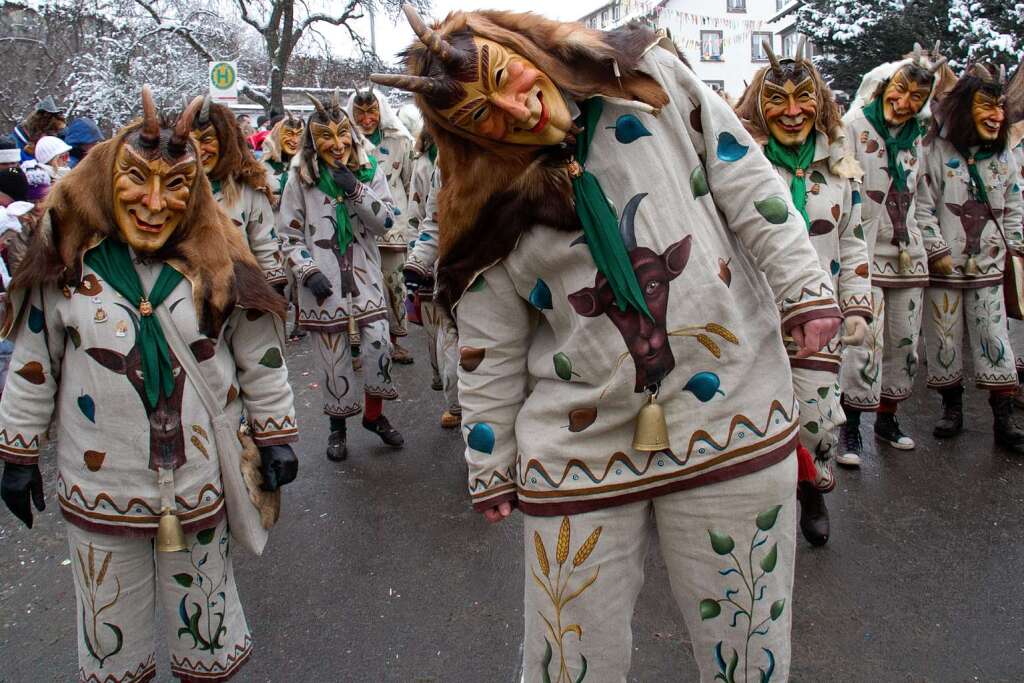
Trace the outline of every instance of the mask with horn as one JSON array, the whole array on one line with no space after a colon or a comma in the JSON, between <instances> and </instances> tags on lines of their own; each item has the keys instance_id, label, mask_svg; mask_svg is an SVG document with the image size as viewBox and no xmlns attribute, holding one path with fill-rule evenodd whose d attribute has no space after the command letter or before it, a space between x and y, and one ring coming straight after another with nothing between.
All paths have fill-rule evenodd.
<instances>
[{"instance_id":1,"label":"mask with horn","mask_svg":"<svg viewBox=\"0 0 1024 683\"><path fill-rule=\"evenodd\" d=\"M800 146L806 140L817 123L821 109L821 91L823 84L811 61L805 57L807 39L801 38L794 58L779 59L767 41L762 43L770 64L760 75L760 88L758 97L759 111L762 125L780 144L790 147Z\"/></svg>"},{"instance_id":2,"label":"mask with horn","mask_svg":"<svg viewBox=\"0 0 1024 683\"><path fill-rule=\"evenodd\" d=\"M179 227L185 214L199 169L196 150L189 137L193 121L203 102L201 96L194 99L173 124L159 117L150 89L146 85L142 92L143 119L138 129L125 138L116 154L113 172L113 215L122 239L139 253L151 253L161 248Z\"/></svg>"},{"instance_id":3,"label":"mask with horn","mask_svg":"<svg viewBox=\"0 0 1024 683\"><path fill-rule=\"evenodd\" d=\"M352 116L361 133L366 136L373 136L378 130L381 118L380 105L377 96L370 85L365 89L356 91L352 103Z\"/></svg>"},{"instance_id":4,"label":"mask with horn","mask_svg":"<svg viewBox=\"0 0 1024 683\"><path fill-rule=\"evenodd\" d=\"M887 124L894 127L901 126L919 114L931 98L937 78L936 74L941 74L947 59L939 54L941 44L937 40L930 52L924 49L919 43L915 43L912 51L904 56L909 62L900 67L891 77L880 86L880 95L883 99L883 115Z\"/></svg>"},{"instance_id":5,"label":"mask with horn","mask_svg":"<svg viewBox=\"0 0 1024 683\"><path fill-rule=\"evenodd\" d=\"M340 100L340 95L336 90L326 105L313 95L306 93L307 97L313 105L314 109L308 120L303 139L301 169L304 182L310 185L315 185L319 177L319 164L322 163L330 168L340 168L344 166L354 168L358 165L357 140L352 129L352 123Z\"/></svg>"},{"instance_id":6,"label":"mask with horn","mask_svg":"<svg viewBox=\"0 0 1024 683\"><path fill-rule=\"evenodd\" d=\"M287 160L294 156L298 153L301 143L304 126L302 119L293 115L291 112L286 110L286 116L281 120L278 134L280 150L282 155L282 160Z\"/></svg>"},{"instance_id":7,"label":"mask with horn","mask_svg":"<svg viewBox=\"0 0 1024 683\"><path fill-rule=\"evenodd\" d=\"M214 171L221 157L220 144L217 131L210 115L212 101L209 95L202 96L202 104L193 122L192 136L198 146L200 161L204 171L208 176Z\"/></svg>"},{"instance_id":8,"label":"mask with horn","mask_svg":"<svg viewBox=\"0 0 1024 683\"><path fill-rule=\"evenodd\" d=\"M983 63L971 63L942 103L941 117L944 137L966 156L970 147L979 146L1001 149L1006 145L1010 120L1007 113L1007 82L1005 68Z\"/></svg>"}]
</instances>

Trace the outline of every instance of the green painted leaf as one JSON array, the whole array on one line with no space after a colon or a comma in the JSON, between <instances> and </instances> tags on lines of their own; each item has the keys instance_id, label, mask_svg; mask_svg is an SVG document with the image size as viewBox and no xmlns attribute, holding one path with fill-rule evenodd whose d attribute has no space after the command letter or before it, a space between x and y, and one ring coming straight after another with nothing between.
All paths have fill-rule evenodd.
<instances>
[{"instance_id":1,"label":"green painted leaf","mask_svg":"<svg viewBox=\"0 0 1024 683\"><path fill-rule=\"evenodd\" d=\"M215 528L209 528L201 531L197 533L197 539L201 545L205 545L209 544L213 539L215 532Z\"/></svg>"},{"instance_id":2,"label":"green painted leaf","mask_svg":"<svg viewBox=\"0 0 1024 683\"><path fill-rule=\"evenodd\" d=\"M908 309L912 311L916 309L916 305L915 301L912 299L908 301Z\"/></svg>"},{"instance_id":3,"label":"green painted leaf","mask_svg":"<svg viewBox=\"0 0 1024 683\"><path fill-rule=\"evenodd\" d=\"M33 305L30 308L28 319L28 325L30 330L34 333L41 333L45 324L45 319L42 310Z\"/></svg>"},{"instance_id":4,"label":"green painted leaf","mask_svg":"<svg viewBox=\"0 0 1024 683\"><path fill-rule=\"evenodd\" d=\"M812 434L817 434L819 430L819 427L817 423L812 421L804 424L805 429Z\"/></svg>"},{"instance_id":5,"label":"green painted leaf","mask_svg":"<svg viewBox=\"0 0 1024 683\"><path fill-rule=\"evenodd\" d=\"M778 505L770 509L759 514L756 519L756 525L760 531L768 531L775 525L777 518L782 506Z\"/></svg>"},{"instance_id":6,"label":"green painted leaf","mask_svg":"<svg viewBox=\"0 0 1024 683\"><path fill-rule=\"evenodd\" d=\"M785 603L785 599L779 599L773 603L770 609L770 616L773 621L778 619L782 615L784 608Z\"/></svg>"},{"instance_id":7,"label":"green painted leaf","mask_svg":"<svg viewBox=\"0 0 1024 683\"><path fill-rule=\"evenodd\" d=\"M557 376L561 379L567 381L571 380L572 374L572 363L566 354L560 352L554 355L553 360L554 368Z\"/></svg>"},{"instance_id":8,"label":"green painted leaf","mask_svg":"<svg viewBox=\"0 0 1024 683\"><path fill-rule=\"evenodd\" d=\"M771 550L761 559L760 564L761 567L765 573L771 573L777 565L778 555L778 546L777 543L773 545Z\"/></svg>"},{"instance_id":9,"label":"green painted leaf","mask_svg":"<svg viewBox=\"0 0 1024 683\"><path fill-rule=\"evenodd\" d=\"M178 573L173 576L174 580L181 586L185 588L190 588L193 583L193 578L190 574L184 573Z\"/></svg>"},{"instance_id":10,"label":"green painted leaf","mask_svg":"<svg viewBox=\"0 0 1024 683\"><path fill-rule=\"evenodd\" d=\"M813 171L810 175L810 181L813 183L823 184L827 184L827 181L824 175L819 171Z\"/></svg>"},{"instance_id":11,"label":"green painted leaf","mask_svg":"<svg viewBox=\"0 0 1024 683\"><path fill-rule=\"evenodd\" d=\"M378 201L373 201L371 204L371 209L374 215L378 214L382 207L381 203Z\"/></svg>"},{"instance_id":12,"label":"green painted leaf","mask_svg":"<svg viewBox=\"0 0 1024 683\"><path fill-rule=\"evenodd\" d=\"M816 391L821 399L827 398L829 391L829 387L821 387Z\"/></svg>"},{"instance_id":13,"label":"green painted leaf","mask_svg":"<svg viewBox=\"0 0 1024 683\"><path fill-rule=\"evenodd\" d=\"M858 238L863 240L865 238L863 228L861 225L857 225L854 229L853 234Z\"/></svg>"},{"instance_id":14,"label":"green painted leaf","mask_svg":"<svg viewBox=\"0 0 1024 683\"><path fill-rule=\"evenodd\" d=\"M542 679L543 683L551 683L551 679L548 670L550 664L553 657L553 651L550 643L545 637L545 652L541 662L542 666Z\"/></svg>"},{"instance_id":15,"label":"green painted leaf","mask_svg":"<svg viewBox=\"0 0 1024 683\"><path fill-rule=\"evenodd\" d=\"M270 347L263 355L259 362L259 364L269 368L277 369L282 367L283 363L283 359L280 349L276 347Z\"/></svg>"},{"instance_id":16,"label":"green painted leaf","mask_svg":"<svg viewBox=\"0 0 1024 683\"><path fill-rule=\"evenodd\" d=\"M754 205L756 209L769 223L776 224L780 224L785 223L788 218L788 208L785 201L781 196L772 196L760 201L755 201Z\"/></svg>"},{"instance_id":17,"label":"green painted leaf","mask_svg":"<svg viewBox=\"0 0 1024 683\"><path fill-rule=\"evenodd\" d=\"M697 165L690 174L690 188L695 199L709 193L709 188L705 172L703 166Z\"/></svg>"},{"instance_id":18,"label":"green painted leaf","mask_svg":"<svg viewBox=\"0 0 1024 683\"><path fill-rule=\"evenodd\" d=\"M66 326L65 329L68 336L76 349L81 347L81 337L76 327L72 326Z\"/></svg>"},{"instance_id":19,"label":"green painted leaf","mask_svg":"<svg viewBox=\"0 0 1024 683\"><path fill-rule=\"evenodd\" d=\"M715 552L720 555L727 555L734 549L735 543L730 535L708 529L708 531L712 547Z\"/></svg>"},{"instance_id":20,"label":"green painted leaf","mask_svg":"<svg viewBox=\"0 0 1024 683\"><path fill-rule=\"evenodd\" d=\"M699 605L699 609L702 620L712 619L718 616L721 612L721 607L717 600L709 599L702 599Z\"/></svg>"},{"instance_id":21,"label":"green painted leaf","mask_svg":"<svg viewBox=\"0 0 1024 683\"><path fill-rule=\"evenodd\" d=\"M913 341L909 338L902 338L898 343L898 348L903 348L901 347L909 346L913 344Z\"/></svg>"},{"instance_id":22,"label":"green painted leaf","mask_svg":"<svg viewBox=\"0 0 1024 683\"><path fill-rule=\"evenodd\" d=\"M586 675L588 668L588 664L587 660L585 656L581 654L580 656L581 660L581 670L579 676L575 679L575 683L582 683Z\"/></svg>"},{"instance_id":23,"label":"green painted leaf","mask_svg":"<svg viewBox=\"0 0 1024 683\"><path fill-rule=\"evenodd\" d=\"M479 275L468 288L468 291L473 292L478 292L483 290L486 286L486 281L483 275Z\"/></svg>"},{"instance_id":24,"label":"green painted leaf","mask_svg":"<svg viewBox=\"0 0 1024 683\"><path fill-rule=\"evenodd\" d=\"M728 683L735 683L735 673L739 660L738 653L734 648L727 670L727 679Z\"/></svg>"}]
</instances>

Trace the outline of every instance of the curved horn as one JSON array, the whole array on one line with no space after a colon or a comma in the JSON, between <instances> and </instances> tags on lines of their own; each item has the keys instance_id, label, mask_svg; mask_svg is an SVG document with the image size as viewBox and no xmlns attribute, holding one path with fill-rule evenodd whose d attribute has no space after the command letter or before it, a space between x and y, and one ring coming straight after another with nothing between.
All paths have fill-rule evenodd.
<instances>
[{"instance_id":1,"label":"curved horn","mask_svg":"<svg viewBox=\"0 0 1024 683\"><path fill-rule=\"evenodd\" d=\"M638 207L641 202L647 195L647 193L640 193L631 198L624 209L619 222L619 230L627 251L631 251L637 247L635 231L635 218Z\"/></svg>"},{"instance_id":2,"label":"curved horn","mask_svg":"<svg viewBox=\"0 0 1024 683\"><path fill-rule=\"evenodd\" d=\"M940 54L940 50L941 42L940 40L936 40L933 47L932 54L937 58Z\"/></svg>"},{"instance_id":3,"label":"curved horn","mask_svg":"<svg viewBox=\"0 0 1024 683\"><path fill-rule=\"evenodd\" d=\"M795 57L795 61L801 61L805 60L805 54L807 42L806 36L801 36L796 51Z\"/></svg>"},{"instance_id":4,"label":"curved horn","mask_svg":"<svg viewBox=\"0 0 1024 683\"><path fill-rule=\"evenodd\" d=\"M434 31L425 23L416 10L411 4L405 3L402 7L408 22L421 42L425 45L447 65L458 66L464 64L469 57L465 52L454 47Z\"/></svg>"},{"instance_id":5,"label":"curved horn","mask_svg":"<svg viewBox=\"0 0 1024 683\"><path fill-rule=\"evenodd\" d=\"M144 148L151 149L156 149L159 145L160 133L160 127L152 92L149 85L144 85L141 92L143 115L143 124L139 136L140 143Z\"/></svg>"},{"instance_id":6,"label":"curved horn","mask_svg":"<svg viewBox=\"0 0 1024 683\"><path fill-rule=\"evenodd\" d=\"M210 120L210 109L212 101L208 94L201 97L201 107L195 120L199 125L206 126Z\"/></svg>"},{"instance_id":7,"label":"curved horn","mask_svg":"<svg viewBox=\"0 0 1024 683\"><path fill-rule=\"evenodd\" d=\"M1001 64L999 72L999 85L1005 86L1007 82L1006 73L1006 68L1005 64Z\"/></svg>"},{"instance_id":8,"label":"curved horn","mask_svg":"<svg viewBox=\"0 0 1024 683\"><path fill-rule=\"evenodd\" d=\"M336 86L332 93L331 98L331 107L338 110L342 109L340 89Z\"/></svg>"},{"instance_id":9,"label":"curved horn","mask_svg":"<svg viewBox=\"0 0 1024 683\"><path fill-rule=\"evenodd\" d=\"M330 121L331 118L321 101L306 91L305 95L312 103L317 114L325 121Z\"/></svg>"},{"instance_id":10,"label":"curved horn","mask_svg":"<svg viewBox=\"0 0 1024 683\"><path fill-rule=\"evenodd\" d=\"M371 74L371 80L378 84L429 96L436 95L446 92L451 88L445 80L435 78L409 75L386 74Z\"/></svg>"},{"instance_id":11,"label":"curved horn","mask_svg":"<svg viewBox=\"0 0 1024 683\"><path fill-rule=\"evenodd\" d=\"M180 156L186 149L192 125L200 108L207 105L208 97L196 96L180 115L173 130L171 138L168 143L168 153L175 157Z\"/></svg>"},{"instance_id":12,"label":"curved horn","mask_svg":"<svg viewBox=\"0 0 1024 683\"><path fill-rule=\"evenodd\" d=\"M919 42L915 42L913 46L912 53L912 57L915 62L919 62L924 56L923 51L923 47Z\"/></svg>"},{"instance_id":13,"label":"curved horn","mask_svg":"<svg viewBox=\"0 0 1024 683\"><path fill-rule=\"evenodd\" d=\"M783 77L783 71L780 62L769 41L765 40L762 40L762 46L766 53L770 63L773 74L777 77Z\"/></svg>"}]
</instances>

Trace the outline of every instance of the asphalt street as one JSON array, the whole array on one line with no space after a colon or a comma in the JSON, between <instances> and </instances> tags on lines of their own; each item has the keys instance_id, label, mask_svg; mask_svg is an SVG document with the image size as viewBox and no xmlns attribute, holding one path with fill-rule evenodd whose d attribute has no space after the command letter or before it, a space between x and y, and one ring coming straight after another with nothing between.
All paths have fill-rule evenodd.
<instances>
[{"instance_id":1,"label":"asphalt street","mask_svg":"<svg viewBox=\"0 0 1024 683\"><path fill-rule=\"evenodd\" d=\"M491 527L468 506L459 434L440 429L441 395L431 390L422 332L417 329L406 344L416 352L416 364L395 369L403 400L386 405L386 413L407 438L405 449L393 452L355 424L350 427L350 459L337 465L322 456L328 430L308 340L290 345L288 356L302 432L299 479L285 489L283 516L262 559L236 554L236 576L257 649L237 681L406 681L511 682L518 679L522 626L522 545L520 516ZM904 428L919 442L915 452L899 452L877 446L870 437L871 418L865 416L868 455L861 471L839 471L839 486L828 498L832 513L832 541L821 549L800 541L794 598L793 681L1024 681L1024 460L994 449L986 396L974 389L967 393L968 432L942 444L930 436L939 401L921 382L902 412ZM75 605L67 543L54 495L53 453L43 459L49 505L30 532L0 509L0 682L73 681L76 672ZM663 563L654 547L648 562L647 582L634 615L633 681L697 681L687 633L670 593ZM158 681L170 681L165 648L158 648Z\"/></svg>"}]
</instances>

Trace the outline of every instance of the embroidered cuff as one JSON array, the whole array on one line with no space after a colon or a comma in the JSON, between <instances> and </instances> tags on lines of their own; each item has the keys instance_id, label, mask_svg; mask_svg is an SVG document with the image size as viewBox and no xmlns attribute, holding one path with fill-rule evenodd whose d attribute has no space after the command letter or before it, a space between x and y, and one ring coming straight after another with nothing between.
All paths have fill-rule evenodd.
<instances>
[{"instance_id":1,"label":"embroidered cuff","mask_svg":"<svg viewBox=\"0 0 1024 683\"><path fill-rule=\"evenodd\" d=\"M257 446L281 445L298 441L299 436L294 416L287 416L282 418L268 417L262 420L255 418L250 418L250 424L253 439Z\"/></svg>"},{"instance_id":2,"label":"embroidered cuff","mask_svg":"<svg viewBox=\"0 0 1024 683\"><path fill-rule=\"evenodd\" d=\"M38 463L40 441L39 435L27 440L21 433L10 434L5 430L0 430L0 460L14 464L29 465Z\"/></svg>"},{"instance_id":3,"label":"embroidered cuff","mask_svg":"<svg viewBox=\"0 0 1024 683\"><path fill-rule=\"evenodd\" d=\"M839 318L843 317L834 299L822 299L814 301L806 301L785 311L782 321L782 331L787 334L793 328L814 319L835 317Z\"/></svg>"}]
</instances>

